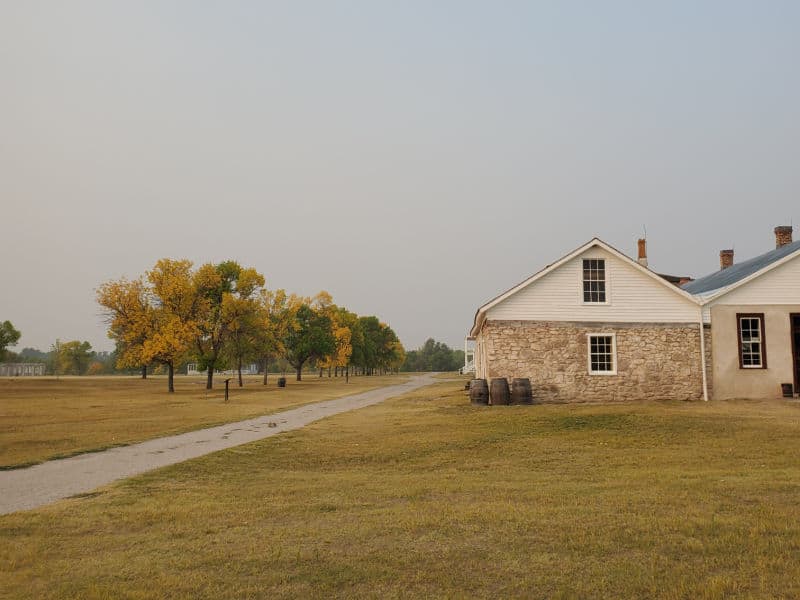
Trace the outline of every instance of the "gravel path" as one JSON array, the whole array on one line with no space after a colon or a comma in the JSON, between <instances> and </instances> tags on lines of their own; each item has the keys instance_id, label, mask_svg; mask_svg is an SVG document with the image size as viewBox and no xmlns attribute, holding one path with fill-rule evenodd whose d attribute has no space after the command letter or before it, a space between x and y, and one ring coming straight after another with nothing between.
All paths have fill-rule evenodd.
<instances>
[{"instance_id":1,"label":"gravel path","mask_svg":"<svg viewBox=\"0 0 800 600\"><path fill-rule=\"evenodd\" d=\"M437 381L430 375L412 376L408 382L331 400L306 405L293 409L234 423L151 440L136 444L44 463L27 468L0 472L0 514L31 509L78 494L85 493L114 481L232 447L258 440L287 431L299 428L326 417L375 404Z\"/></svg>"}]
</instances>

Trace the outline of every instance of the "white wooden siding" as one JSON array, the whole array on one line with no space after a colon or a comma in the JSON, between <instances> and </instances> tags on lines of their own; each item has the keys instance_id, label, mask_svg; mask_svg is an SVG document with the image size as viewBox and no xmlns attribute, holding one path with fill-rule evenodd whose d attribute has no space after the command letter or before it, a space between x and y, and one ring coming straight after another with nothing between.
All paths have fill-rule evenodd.
<instances>
[{"instance_id":1,"label":"white wooden siding","mask_svg":"<svg viewBox=\"0 0 800 600\"><path fill-rule=\"evenodd\" d=\"M496 320L602 321L607 322L698 322L700 307L676 293L600 247L592 247L487 311L487 319ZM584 258L605 258L608 302L603 304L584 304L582 293L582 262Z\"/></svg>"},{"instance_id":2,"label":"white wooden siding","mask_svg":"<svg viewBox=\"0 0 800 600\"><path fill-rule=\"evenodd\" d=\"M716 305L746 305L750 304L769 305L800 304L800 257L796 257L756 278L736 289L714 300L704 307L704 316L707 310L710 318L710 307Z\"/></svg>"}]
</instances>

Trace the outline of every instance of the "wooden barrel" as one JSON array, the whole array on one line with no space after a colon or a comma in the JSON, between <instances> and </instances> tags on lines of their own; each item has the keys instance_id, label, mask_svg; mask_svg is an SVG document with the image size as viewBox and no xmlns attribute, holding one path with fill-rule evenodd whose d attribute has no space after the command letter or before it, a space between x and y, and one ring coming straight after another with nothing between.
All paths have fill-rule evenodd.
<instances>
[{"instance_id":1,"label":"wooden barrel","mask_svg":"<svg viewBox=\"0 0 800 600\"><path fill-rule=\"evenodd\" d=\"M510 396L508 382L506 378L494 378L491 380L490 391L490 396L492 405L505 405L509 404Z\"/></svg>"},{"instance_id":2,"label":"wooden barrel","mask_svg":"<svg viewBox=\"0 0 800 600\"><path fill-rule=\"evenodd\" d=\"M489 390L485 379L473 379L470 383L470 400L472 404L479 405L488 405L489 401Z\"/></svg>"},{"instance_id":3,"label":"wooden barrel","mask_svg":"<svg viewBox=\"0 0 800 600\"><path fill-rule=\"evenodd\" d=\"M515 378L512 380L511 391L511 404L521 404L528 405L533 403L531 384L529 378Z\"/></svg>"},{"instance_id":4,"label":"wooden barrel","mask_svg":"<svg viewBox=\"0 0 800 600\"><path fill-rule=\"evenodd\" d=\"M278 387L286 387L286 378L284 377L280 377L279 379L278 377L277 383Z\"/></svg>"}]
</instances>

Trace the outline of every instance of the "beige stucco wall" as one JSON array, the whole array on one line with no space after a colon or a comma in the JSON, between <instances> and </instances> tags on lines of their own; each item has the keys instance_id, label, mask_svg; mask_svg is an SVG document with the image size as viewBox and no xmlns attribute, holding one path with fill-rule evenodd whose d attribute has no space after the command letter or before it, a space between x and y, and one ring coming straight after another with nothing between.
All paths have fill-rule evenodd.
<instances>
[{"instance_id":1,"label":"beige stucco wall","mask_svg":"<svg viewBox=\"0 0 800 600\"><path fill-rule=\"evenodd\" d=\"M714 399L746 398L775 398L781 396L780 383L793 383L792 348L790 333L790 313L800 313L800 305L714 305L711 310L714 393ZM736 317L736 313L764 313L767 362L767 369L740 369L739 362L738 331Z\"/></svg>"},{"instance_id":2,"label":"beige stucco wall","mask_svg":"<svg viewBox=\"0 0 800 600\"><path fill-rule=\"evenodd\" d=\"M484 346L486 378L530 377L535 398L540 401L566 402L577 401L605 401L664 399L702 400L702 380L699 324L655 323L622 324L618 323L582 323L547 321L486 321L481 333L481 341ZM615 333L616 337L617 375L591 375L588 371L588 347L587 336L591 334Z\"/></svg>"}]
</instances>

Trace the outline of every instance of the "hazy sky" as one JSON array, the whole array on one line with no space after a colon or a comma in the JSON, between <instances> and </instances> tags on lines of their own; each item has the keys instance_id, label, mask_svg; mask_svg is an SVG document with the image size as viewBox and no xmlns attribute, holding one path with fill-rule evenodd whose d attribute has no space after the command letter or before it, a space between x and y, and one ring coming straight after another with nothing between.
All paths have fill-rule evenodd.
<instances>
[{"instance_id":1,"label":"hazy sky","mask_svg":"<svg viewBox=\"0 0 800 600\"><path fill-rule=\"evenodd\" d=\"M386 320L410 349L432 336L460 348L477 306L596 235L630 255L646 225L651 266L658 271L698 276L718 268L718 249L734 246L740 259L774 248L773 226L800 219L800 1L680 2L344 1L222 2L0 0L0 198L3 257L0 263L0 320L10 319L23 334L19 345L47 349L55 339L87 339L98 349L111 349L94 300L94 288L107 279L138 276L163 256L203 262L233 259L264 273L268 286L305 294L328 289L338 304Z\"/></svg>"}]
</instances>

